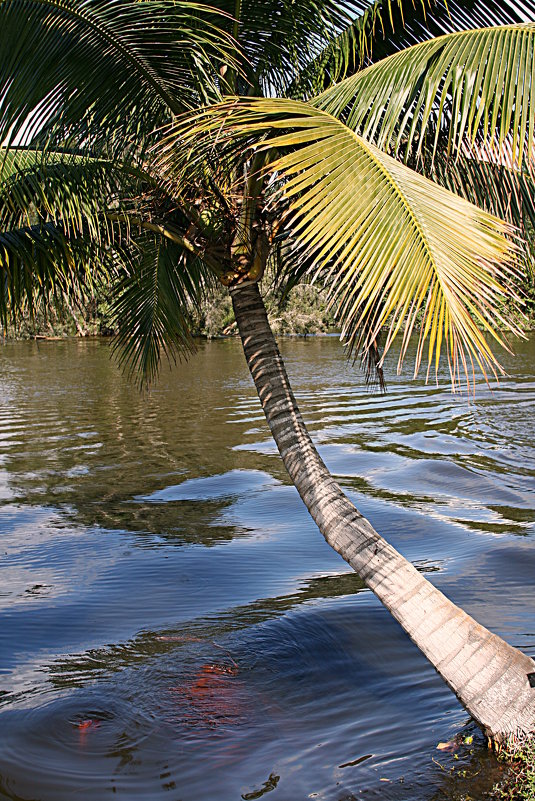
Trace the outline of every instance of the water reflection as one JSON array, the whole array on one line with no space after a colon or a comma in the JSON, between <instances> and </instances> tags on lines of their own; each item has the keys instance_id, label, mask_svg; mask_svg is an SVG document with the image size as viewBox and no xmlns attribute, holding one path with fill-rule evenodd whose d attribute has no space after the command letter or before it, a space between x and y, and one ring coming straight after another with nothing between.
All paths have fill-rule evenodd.
<instances>
[{"instance_id":1,"label":"water reflection","mask_svg":"<svg viewBox=\"0 0 535 801\"><path fill-rule=\"evenodd\" d=\"M150 393L139 394L110 361L106 342L7 343L0 352L0 491L2 583L0 587L0 799L99 799L114 794L130 799L184 799L319 798L328 801L367 798L425 801L484 797L500 770L449 691L395 623L317 533L282 468L235 340L202 344L196 359L165 372ZM386 398L365 391L360 376L340 359L339 344L329 338L282 343L298 399L324 459L374 525L457 602L512 643L535 655L533 533L535 529L533 437L535 339L519 345L519 359L505 365L511 375L492 394L481 385L475 403L392 374ZM467 732L476 737L472 746L445 753L436 751L438 741L461 741Z\"/></svg>"},{"instance_id":2,"label":"water reflection","mask_svg":"<svg viewBox=\"0 0 535 801\"><path fill-rule=\"evenodd\" d=\"M209 652L215 653L213 649L221 649L230 654L222 639L235 632L250 628L279 617L297 607L311 601L353 595L365 589L365 585L355 573L350 572L332 576L322 576L309 580L299 591L284 596L260 599L242 607L236 607L210 620L193 620L182 626L164 629L157 632L142 632L129 642L89 651L85 654L54 661L47 669L51 682L59 689L80 685L104 673L115 672L148 659L159 659L164 655L171 655L193 647L197 649L199 644L206 644Z\"/></svg>"}]
</instances>

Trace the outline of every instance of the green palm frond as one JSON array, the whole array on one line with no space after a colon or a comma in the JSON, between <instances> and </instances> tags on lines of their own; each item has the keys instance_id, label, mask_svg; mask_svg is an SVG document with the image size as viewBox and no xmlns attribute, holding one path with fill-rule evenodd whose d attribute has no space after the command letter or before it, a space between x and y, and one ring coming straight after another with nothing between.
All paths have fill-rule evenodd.
<instances>
[{"instance_id":1,"label":"green palm frond","mask_svg":"<svg viewBox=\"0 0 535 801\"><path fill-rule=\"evenodd\" d=\"M139 230L152 230L172 240L180 239L189 218L176 205L176 199L166 197L163 185L148 171L116 161L60 153L19 150L12 150L7 153L3 174L0 178L0 231L42 223L51 223L58 226L66 236L88 236L103 246L113 247L117 239L129 241Z\"/></svg>"},{"instance_id":2,"label":"green palm frond","mask_svg":"<svg viewBox=\"0 0 535 801\"><path fill-rule=\"evenodd\" d=\"M464 140L484 142L498 153L510 135L515 164L520 165L524 158L533 158L535 130L535 22L454 33L417 45L388 57L326 91L313 101L318 108L344 120L349 127L382 149L409 154L414 148L418 154L424 146L434 148L446 129L449 150L458 152Z\"/></svg>"},{"instance_id":3,"label":"green palm frond","mask_svg":"<svg viewBox=\"0 0 535 801\"><path fill-rule=\"evenodd\" d=\"M25 170L34 168L43 161L43 155L42 151L28 148L14 148L11 150L0 146L0 182L6 181L14 174L19 173Z\"/></svg>"},{"instance_id":4,"label":"green palm frond","mask_svg":"<svg viewBox=\"0 0 535 801\"><path fill-rule=\"evenodd\" d=\"M410 334L421 320L420 339L416 362L417 371L426 346L429 364L437 365L442 348L448 353L454 385L459 379L460 370L476 362L483 371L499 367L484 332L503 344L499 326L515 330L499 311L516 268L518 254L512 227L423 177L376 148L335 118L304 103L283 100L231 101L211 108L178 125L166 140L159 158L171 177L181 175L180 149L194 140L199 158L214 157L213 149L226 140L239 150L245 143L280 153L267 167L280 184L280 194L289 204L286 223L305 255L314 262L316 274L326 274L348 346L367 354L374 345L381 330L386 327L385 353L399 333L401 337L400 365L406 353Z\"/></svg>"},{"instance_id":5,"label":"green palm frond","mask_svg":"<svg viewBox=\"0 0 535 801\"><path fill-rule=\"evenodd\" d=\"M508 0L423 0L375 0L339 34L333 37L317 55L298 75L285 92L286 96L298 99L307 99L331 86L348 75L354 74L370 64L414 45L445 34L470 29L521 23L535 19L535 0L524 0L517 4Z\"/></svg>"},{"instance_id":6,"label":"green palm frond","mask_svg":"<svg viewBox=\"0 0 535 801\"><path fill-rule=\"evenodd\" d=\"M91 239L99 241L113 239L114 227L106 224L105 210L118 206L120 197L126 195L135 196L140 180L128 170L121 170L121 164L99 159L90 159L62 154L51 154L45 159L39 152L11 151L0 185L0 230L12 230L28 225L51 222L60 226L66 235L89 235Z\"/></svg>"},{"instance_id":7,"label":"green palm frond","mask_svg":"<svg viewBox=\"0 0 535 801\"><path fill-rule=\"evenodd\" d=\"M51 223L0 232L0 273L2 277L0 284L0 320L5 327L10 322L16 322L21 313L28 313L32 318L36 302L60 306L64 297L82 297L91 292L94 273L104 277L111 268L111 254L86 237L67 238L61 228Z\"/></svg>"},{"instance_id":8,"label":"green palm frond","mask_svg":"<svg viewBox=\"0 0 535 801\"><path fill-rule=\"evenodd\" d=\"M190 353L195 349L190 332L190 315L198 307L204 287L210 284L211 274L200 259L189 257L179 245L150 234L138 238L132 250L129 263L114 287L112 311L116 321L117 333L114 347L118 351L120 362L126 365L132 373L138 373L142 382L150 381L156 374L160 366L162 355L172 358Z\"/></svg>"},{"instance_id":9,"label":"green palm frond","mask_svg":"<svg viewBox=\"0 0 535 801\"><path fill-rule=\"evenodd\" d=\"M47 160L40 151L16 149L0 153L2 168L0 178L0 272L2 279L0 302L0 317L5 326L8 320L15 322L22 313L33 317L35 304L61 306L65 299L81 298L91 293L95 274L105 278L111 266L110 242L113 238L114 228L102 213L103 203L113 194L112 185L117 183L117 171L109 164L60 153L49 153Z\"/></svg>"},{"instance_id":10,"label":"green palm frond","mask_svg":"<svg viewBox=\"0 0 535 801\"><path fill-rule=\"evenodd\" d=\"M327 45L335 37L344 31L367 7L369 0L266 0L209 0L208 5L212 5L232 16L235 20L228 29L235 37L247 60L244 70L247 80L230 87L229 93L264 95L285 94L287 89Z\"/></svg>"},{"instance_id":11,"label":"green palm frond","mask_svg":"<svg viewBox=\"0 0 535 801\"><path fill-rule=\"evenodd\" d=\"M410 2L406 0L377 0L355 24L364 35L362 54L370 61L377 62L394 53L435 37L459 31L496 26L522 23L535 19L535 3L531 0L522 0L518 3L507 0L447 0L438 0L434 2ZM354 65L360 69L362 63Z\"/></svg>"},{"instance_id":12,"label":"green palm frond","mask_svg":"<svg viewBox=\"0 0 535 801\"><path fill-rule=\"evenodd\" d=\"M151 379L159 367L161 356L185 353L193 348L188 326L188 313L193 310L210 278L209 268L200 261L195 248L183 235L189 220L165 195L153 176L117 162L58 153L11 150L4 164L3 179L0 183L0 240L0 272L5 278L0 305L0 319L14 321L20 313L32 316L36 302L62 307L66 299L82 299L91 293L94 280L109 285L117 332L116 348L123 363L140 374L142 381Z\"/></svg>"},{"instance_id":13,"label":"green palm frond","mask_svg":"<svg viewBox=\"0 0 535 801\"><path fill-rule=\"evenodd\" d=\"M213 75L214 62L234 63L234 47L230 37L216 27L217 17L201 5L180 0L0 0L0 143L26 142L49 147L106 146L111 153L129 147L139 151L147 134L156 127L193 104L216 96Z\"/></svg>"},{"instance_id":14,"label":"green palm frond","mask_svg":"<svg viewBox=\"0 0 535 801\"><path fill-rule=\"evenodd\" d=\"M526 163L523 170L514 169L505 159L496 160L485 148L463 148L463 152L455 158L451 158L439 147L432 160L427 161L424 154L423 163L417 162L415 167L436 182L525 232L525 236L529 237L529 231L535 229L535 163Z\"/></svg>"},{"instance_id":15,"label":"green palm frond","mask_svg":"<svg viewBox=\"0 0 535 801\"><path fill-rule=\"evenodd\" d=\"M0 234L0 273L4 278L0 295L0 319L4 325L27 313L31 318L38 303L61 308L66 300L84 301L91 295L95 282L107 283L117 335L115 345L121 362L140 375L141 381L151 380L157 371L163 354L169 357L187 353L193 349L189 330L189 315L197 305L204 287L208 286L213 275L184 238L175 212L175 222L159 221L149 214L144 216L116 203L107 208L99 196L99 188L108 192L106 199L110 201L110 179L109 165L79 159L72 162L58 162L11 173L10 179L0 185L0 221L7 226ZM73 192L78 180L79 196ZM26 227L14 227L27 221Z\"/></svg>"},{"instance_id":16,"label":"green palm frond","mask_svg":"<svg viewBox=\"0 0 535 801\"><path fill-rule=\"evenodd\" d=\"M436 4L431 0L376 0L354 19L338 35L331 37L327 44L300 72L286 91L286 96L296 99L306 100L342 79L348 74L357 72L370 62L400 49L399 39L413 39L409 44L414 44L414 22L427 22L433 9L439 19L443 17L450 18L443 3ZM430 33L422 24L417 41L429 38ZM406 26L406 18L410 19L412 25L409 30Z\"/></svg>"},{"instance_id":17,"label":"green palm frond","mask_svg":"<svg viewBox=\"0 0 535 801\"><path fill-rule=\"evenodd\" d=\"M439 148L433 158L432 163L428 164L425 159L416 163L416 169L451 191L509 223L522 232L524 243L520 256L524 273L528 277L535 275L535 163L526 161L523 170L514 169L502 159L498 161L484 149L476 149L470 152L468 148L456 158L449 157Z\"/></svg>"}]
</instances>

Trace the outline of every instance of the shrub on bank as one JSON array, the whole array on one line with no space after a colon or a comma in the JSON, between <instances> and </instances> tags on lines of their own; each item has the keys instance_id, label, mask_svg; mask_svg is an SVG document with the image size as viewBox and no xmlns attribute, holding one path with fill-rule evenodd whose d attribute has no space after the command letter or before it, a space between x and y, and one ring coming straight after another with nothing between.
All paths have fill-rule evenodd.
<instances>
[{"instance_id":1,"label":"shrub on bank","mask_svg":"<svg viewBox=\"0 0 535 801\"><path fill-rule=\"evenodd\" d=\"M499 757L507 763L507 769L502 781L494 787L491 797L492 801L535 801L535 741L531 740L520 748L513 751L504 750Z\"/></svg>"}]
</instances>

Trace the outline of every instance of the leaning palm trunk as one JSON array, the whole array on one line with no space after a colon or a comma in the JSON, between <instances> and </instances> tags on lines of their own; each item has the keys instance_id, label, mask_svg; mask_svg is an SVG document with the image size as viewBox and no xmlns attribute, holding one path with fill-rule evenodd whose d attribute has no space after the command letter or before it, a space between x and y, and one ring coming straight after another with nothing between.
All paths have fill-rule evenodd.
<instances>
[{"instance_id":1,"label":"leaning palm trunk","mask_svg":"<svg viewBox=\"0 0 535 801\"><path fill-rule=\"evenodd\" d=\"M248 366L254 381L269 425L286 468L302 499L327 542L348 562L397 620L447 683L470 714L481 727L491 742L498 746L505 742L512 746L535 733L535 662L478 623L448 599L377 533L344 494L329 472L312 443L299 411L256 283L231 290L236 318Z\"/></svg>"}]
</instances>

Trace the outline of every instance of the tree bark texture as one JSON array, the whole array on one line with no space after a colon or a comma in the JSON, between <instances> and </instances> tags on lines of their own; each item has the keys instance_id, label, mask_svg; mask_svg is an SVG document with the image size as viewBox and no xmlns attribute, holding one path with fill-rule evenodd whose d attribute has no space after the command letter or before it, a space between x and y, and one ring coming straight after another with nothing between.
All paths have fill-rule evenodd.
<instances>
[{"instance_id":1,"label":"tree bark texture","mask_svg":"<svg viewBox=\"0 0 535 801\"><path fill-rule=\"evenodd\" d=\"M463 705L493 743L513 745L534 734L535 724L535 661L478 623L448 599L377 533L344 494L327 469L314 446L302 420L256 283L231 290L234 309L246 359L270 428L286 468L308 510L328 543L345 559L392 614L454 692Z\"/></svg>"}]
</instances>

